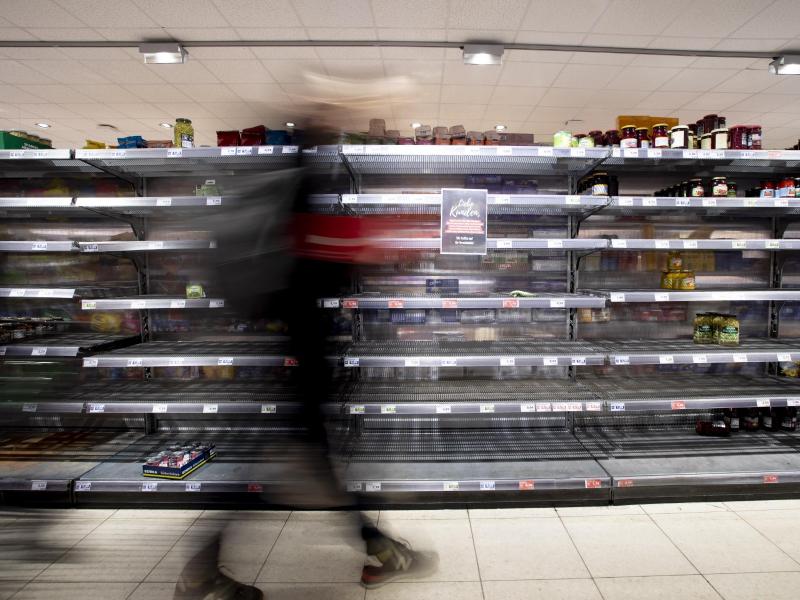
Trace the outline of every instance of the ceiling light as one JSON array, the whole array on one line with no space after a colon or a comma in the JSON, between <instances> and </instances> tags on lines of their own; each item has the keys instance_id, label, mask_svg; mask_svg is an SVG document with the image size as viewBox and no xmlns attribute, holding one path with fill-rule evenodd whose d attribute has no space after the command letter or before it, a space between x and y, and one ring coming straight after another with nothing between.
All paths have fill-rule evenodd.
<instances>
[{"instance_id":1,"label":"ceiling light","mask_svg":"<svg viewBox=\"0 0 800 600\"><path fill-rule=\"evenodd\" d=\"M498 132L504 131L506 128L506 126L501 124L497 124L496 126L495 124L495 130Z\"/></svg>"},{"instance_id":2,"label":"ceiling light","mask_svg":"<svg viewBox=\"0 0 800 600\"><path fill-rule=\"evenodd\" d=\"M421 123L418 122L414 122L410 124L411 128L414 129L421 127Z\"/></svg>"},{"instance_id":3,"label":"ceiling light","mask_svg":"<svg viewBox=\"0 0 800 600\"><path fill-rule=\"evenodd\" d=\"M468 44L463 47L463 60L464 64L473 65L501 65L504 48L502 45L483 44Z\"/></svg>"},{"instance_id":4,"label":"ceiling light","mask_svg":"<svg viewBox=\"0 0 800 600\"><path fill-rule=\"evenodd\" d=\"M295 123L293 122L287 122L286 121L285 126L292 128L295 127Z\"/></svg>"},{"instance_id":5,"label":"ceiling light","mask_svg":"<svg viewBox=\"0 0 800 600\"><path fill-rule=\"evenodd\" d=\"M173 124L165 122L161 122L163 123L160 123L160 126L164 128L173 128Z\"/></svg>"},{"instance_id":6,"label":"ceiling light","mask_svg":"<svg viewBox=\"0 0 800 600\"><path fill-rule=\"evenodd\" d=\"M150 43L148 44L143 44L139 46L139 51L144 57L144 64L181 64L186 62L188 55L184 47L176 43Z\"/></svg>"},{"instance_id":7,"label":"ceiling light","mask_svg":"<svg viewBox=\"0 0 800 600\"><path fill-rule=\"evenodd\" d=\"M45 122L40 122L35 125L41 128L50 128L51 126L51 125Z\"/></svg>"},{"instance_id":8,"label":"ceiling light","mask_svg":"<svg viewBox=\"0 0 800 600\"><path fill-rule=\"evenodd\" d=\"M783 75L796 75L800 74L800 55L787 55L776 57L769 65L769 72L774 74Z\"/></svg>"}]
</instances>

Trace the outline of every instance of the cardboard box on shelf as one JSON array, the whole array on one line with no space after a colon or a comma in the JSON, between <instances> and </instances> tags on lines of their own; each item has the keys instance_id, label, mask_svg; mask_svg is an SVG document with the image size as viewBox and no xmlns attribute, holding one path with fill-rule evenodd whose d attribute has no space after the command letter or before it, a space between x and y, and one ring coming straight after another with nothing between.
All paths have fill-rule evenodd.
<instances>
[{"instance_id":1,"label":"cardboard box on shelf","mask_svg":"<svg viewBox=\"0 0 800 600\"><path fill-rule=\"evenodd\" d=\"M39 142L35 140L15 135L7 131L0 131L0 149L7 149L11 150L24 149L44 149L49 148L52 146Z\"/></svg>"}]
</instances>

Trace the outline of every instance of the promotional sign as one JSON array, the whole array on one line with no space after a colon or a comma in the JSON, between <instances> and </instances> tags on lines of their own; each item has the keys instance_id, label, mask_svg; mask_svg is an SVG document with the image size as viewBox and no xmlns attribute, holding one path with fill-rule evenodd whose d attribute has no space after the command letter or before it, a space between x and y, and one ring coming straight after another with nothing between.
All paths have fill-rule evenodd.
<instances>
[{"instance_id":1,"label":"promotional sign","mask_svg":"<svg viewBox=\"0 0 800 600\"><path fill-rule=\"evenodd\" d=\"M469 189L450 189L444 188L441 192L442 199L441 208L441 232L440 253L447 254L487 255L487 190Z\"/></svg>"}]
</instances>

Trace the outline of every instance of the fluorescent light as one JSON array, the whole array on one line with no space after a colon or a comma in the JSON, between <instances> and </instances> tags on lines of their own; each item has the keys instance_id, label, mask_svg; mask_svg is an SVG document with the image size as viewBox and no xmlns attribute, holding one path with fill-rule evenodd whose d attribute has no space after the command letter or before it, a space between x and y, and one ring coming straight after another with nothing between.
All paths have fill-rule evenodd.
<instances>
[{"instance_id":1,"label":"fluorescent light","mask_svg":"<svg viewBox=\"0 0 800 600\"><path fill-rule=\"evenodd\" d=\"M286 121L285 126L292 128L295 127L295 123L293 122L287 122Z\"/></svg>"},{"instance_id":2,"label":"fluorescent light","mask_svg":"<svg viewBox=\"0 0 800 600\"><path fill-rule=\"evenodd\" d=\"M774 74L783 75L796 75L800 74L800 55L787 55L776 57L769 65L769 71Z\"/></svg>"},{"instance_id":3,"label":"fluorescent light","mask_svg":"<svg viewBox=\"0 0 800 600\"><path fill-rule=\"evenodd\" d=\"M475 65L501 65L504 48L502 45L485 44L468 44L463 47L463 60L464 64Z\"/></svg>"},{"instance_id":4,"label":"fluorescent light","mask_svg":"<svg viewBox=\"0 0 800 600\"><path fill-rule=\"evenodd\" d=\"M50 128L51 126L51 125L45 122L40 122L35 125L41 128Z\"/></svg>"},{"instance_id":5,"label":"fluorescent light","mask_svg":"<svg viewBox=\"0 0 800 600\"><path fill-rule=\"evenodd\" d=\"M173 128L173 124L165 122L161 122L163 123L160 123L160 126L164 128Z\"/></svg>"},{"instance_id":6,"label":"fluorescent light","mask_svg":"<svg viewBox=\"0 0 800 600\"><path fill-rule=\"evenodd\" d=\"M495 124L495 130L498 132L504 131L506 128L506 126L501 124L497 124L496 126Z\"/></svg>"},{"instance_id":7,"label":"fluorescent light","mask_svg":"<svg viewBox=\"0 0 800 600\"><path fill-rule=\"evenodd\" d=\"M176 43L151 43L149 44L143 44L139 46L139 51L144 57L144 64L181 64L186 62L188 55L184 47Z\"/></svg>"},{"instance_id":8,"label":"fluorescent light","mask_svg":"<svg viewBox=\"0 0 800 600\"><path fill-rule=\"evenodd\" d=\"M421 127L421 123L417 122L414 122L410 124L410 125L412 129L417 129L415 128Z\"/></svg>"}]
</instances>

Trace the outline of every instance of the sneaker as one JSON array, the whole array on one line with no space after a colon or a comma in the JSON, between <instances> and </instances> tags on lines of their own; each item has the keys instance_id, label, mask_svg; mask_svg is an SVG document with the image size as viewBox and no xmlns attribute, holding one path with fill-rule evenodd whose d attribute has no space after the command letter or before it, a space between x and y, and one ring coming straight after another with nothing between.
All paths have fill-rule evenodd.
<instances>
[{"instance_id":1,"label":"sneaker","mask_svg":"<svg viewBox=\"0 0 800 600\"><path fill-rule=\"evenodd\" d=\"M434 573L438 567L438 554L431 552L413 551L407 546L394 541L391 556L379 566L365 565L362 571L361 584L368 589L374 589L393 581L422 578L426 577Z\"/></svg>"},{"instance_id":2,"label":"sneaker","mask_svg":"<svg viewBox=\"0 0 800 600\"><path fill-rule=\"evenodd\" d=\"M215 578L195 586L190 585L187 581L181 578L176 585L173 600L263 600L264 596L261 590L255 587L243 584L219 572Z\"/></svg>"}]
</instances>

